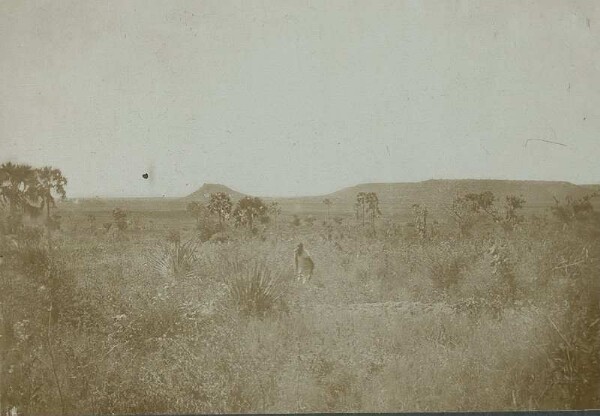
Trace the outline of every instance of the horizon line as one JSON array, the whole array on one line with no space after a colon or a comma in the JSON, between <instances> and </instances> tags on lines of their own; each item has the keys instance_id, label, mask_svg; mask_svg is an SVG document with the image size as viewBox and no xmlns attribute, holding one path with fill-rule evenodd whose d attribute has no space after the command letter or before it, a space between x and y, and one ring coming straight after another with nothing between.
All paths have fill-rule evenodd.
<instances>
[{"instance_id":1,"label":"horizon line","mask_svg":"<svg viewBox=\"0 0 600 416\"><path fill-rule=\"evenodd\" d=\"M169 199L181 199L186 198L196 192L204 186L208 185L223 186L234 192L248 196L252 196L264 198L290 199L299 198L311 198L327 196L337 192L359 186L376 185L413 184L434 181L492 181L515 182L535 182L558 183L568 184L578 186L600 186L600 182L596 183L577 183L564 180L516 179L478 178L457 178L451 179L435 178L425 179L426 180L412 181L382 182L363 182L352 185L342 187L329 193L310 195L280 196L274 195L255 195L234 189L227 185L220 183L206 182L189 194L177 196L157 195L140 195L134 196L112 195L74 196L67 197L66 200L79 199Z\"/></svg>"}]
</instances>

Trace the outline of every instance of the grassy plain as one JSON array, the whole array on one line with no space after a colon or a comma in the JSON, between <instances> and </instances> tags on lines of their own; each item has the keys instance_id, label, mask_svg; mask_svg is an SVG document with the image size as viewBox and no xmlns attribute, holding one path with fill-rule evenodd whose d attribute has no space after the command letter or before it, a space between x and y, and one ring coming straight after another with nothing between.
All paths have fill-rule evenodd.
<instances>
[{"instance_id":1,"label":"grassy plain","mask_svg":"<svg viewBox=\"0 0 600 416\"><path fill-rule=\"evenodd\" d=\"M209 241L187 246L199 236L195 223L178 200L99 200L61 206L62 229L50 232L30 224L18 236L3 236L0 242L5 262L0 266L2 310L1 411L14 407L24 414L267 412L343 412L560 409L600 407L600 364L600 221L597 214L562 224L544 210L546 217L529 218L511 232L483 225L472 236L459 238L450 219L439 216L434 236L421 240L410 223L410 210L376 220L375 228L361 226L342 203L328 212L313 202L284 212L253 232L228 225L222 242ZM305 285L293 278L292 250L302 240L316 263L315 276ZM116 205L129 209L127 230L106 229ZM292 225L294 212L303 220L308 214L317 217L313 224Z\"/></svg>"}]
</instances>

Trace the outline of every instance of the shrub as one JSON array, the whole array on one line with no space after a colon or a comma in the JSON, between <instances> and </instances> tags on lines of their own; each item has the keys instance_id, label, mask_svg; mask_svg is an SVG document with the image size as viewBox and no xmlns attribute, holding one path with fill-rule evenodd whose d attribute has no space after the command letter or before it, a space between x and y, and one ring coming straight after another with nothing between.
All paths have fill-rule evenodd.
<instances>
[{"instance_id":1,"label":"shrub","mask_svg":"<svg viewBox=\"0 0 600 416\"><path fill-rule=\"evenodd\" d=\"M176 278L191 274L194 266L197 260L197 250L200 243L196 239L191 239L185 242L181 243L179 234L171 232L167 238L168 244L160 246L148 255L148 262L155 271L160 275L164 277L169 277Z\"/></svg>"},{"instance_id":2,"label":"shrub","mask_svg":"<svg viewBox=\"0 0 600 416\"><path fill-rule=\"evenodd\" d=\"M458 284L461 276L471 262L471 256L469 255L467 247L458 247L449 243L444 243L434 246L425 248L423 262L434 287L443 291L447 290L454 285Z\"/></svg>"},{"instance_id":3,"label":"shrub","mask_svg":"<svg viewBox=\"0 0 600 416\"><path fill-rule=\"evenodd\" d=\"M284 293L284 287L282 278L278 275L272 272L270 268L263 262L256 262L250 264L239 262L231 262L228 268L230 270L231 276L227 282L229 299L231 303L242 315L249 316L262 317L274 310Z\"/></svg>"}]
</instances>

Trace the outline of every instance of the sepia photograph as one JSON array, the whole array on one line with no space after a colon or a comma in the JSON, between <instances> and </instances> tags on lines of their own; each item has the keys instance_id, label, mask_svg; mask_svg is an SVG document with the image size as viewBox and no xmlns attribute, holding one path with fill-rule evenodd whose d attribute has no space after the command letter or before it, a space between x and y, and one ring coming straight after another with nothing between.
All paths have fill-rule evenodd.
<instances>
[{"instance_id":1,"label":"sepia photograph","mask_svg":"<svg viewBox=\"0 0 600 416\"><path fill-rule=\"evenodd\" d=\"M0 416L146 414L258 414L551 411L600 409L600 2L591 0L105 0L0 0Z\"/></svg>"}]
</instances>

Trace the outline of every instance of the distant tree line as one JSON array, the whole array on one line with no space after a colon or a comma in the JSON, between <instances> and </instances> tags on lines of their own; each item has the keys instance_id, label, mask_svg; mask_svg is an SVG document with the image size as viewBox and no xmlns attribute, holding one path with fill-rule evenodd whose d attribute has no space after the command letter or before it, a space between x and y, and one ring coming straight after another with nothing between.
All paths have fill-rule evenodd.
<instances>
[{"instance_id":1,"label":"distant tree line","mask_svg":"<svg viewBox=\"0 0 600 416\"><path fill-rule=\"evenodd\" d=\"M490 190L479 193L468 193L456 196L445 210L456 225L459 236L465 237L470 235L475 226L481 221L490 221L506 231L511 231L525 220L522 210L527 202L523 196L507 195L500 201ZM211 194L207 205L197 201L190 202L187 207L188 212L195 218L199 227L211 215L218 219L218 227L220 231L227 220L232 220L235 226L247 227L252 230L258 221L263 224L282 213L278 203L265 204L260 198L247 196L233 204L229 195L221 192ZM556 205L550 208L550 212L558 219L566 224L587 216L593 211L592 198L599 196L597 192L577 199L566 197L564 204L555 198ZM377 218L382 216L379 198L376 192L357 192L354 207L356 221L363 226L370 225L370 232L374 232ZM413 217L413 225L420 238L430 238L436 234L435 226L439 224L435 219L431 219L431 213L427 206L416 203L412 205ZM327 210L327 221L322 222L325 226L331 218L332 199L326 198L321 201ZM302 220L309 226L315 223L316 218L310 215ZM294 213L291 224L298 227L301 223L301 219ZM341 218L333 217L336 223L341 224Z\"/></svg>"}]
</instances>

